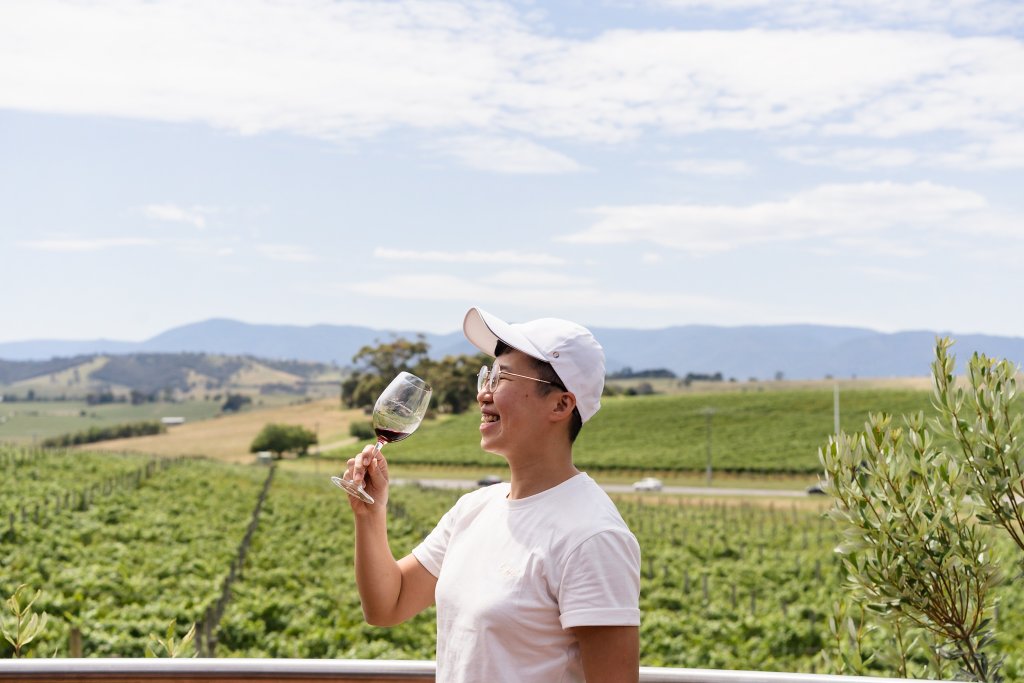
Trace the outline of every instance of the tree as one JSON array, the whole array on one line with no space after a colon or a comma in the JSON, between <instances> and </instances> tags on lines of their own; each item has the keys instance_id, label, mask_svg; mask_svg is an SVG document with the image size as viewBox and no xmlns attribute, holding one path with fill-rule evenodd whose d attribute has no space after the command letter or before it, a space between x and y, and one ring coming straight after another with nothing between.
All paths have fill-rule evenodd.
<instances>
[{"instance_id":1,"label":"tree","mask_svg":"<svg viewBox=\"0 0 1024 683\"><path fill-rule=\"evenodd\" d=\"M285 452L294 452L301 456L306 455L309 447L318 443L317 437L314 432L299 425L291 425L268 423L255 438L250 447L250 452L254 453L266 451L273 453L276 459L280 459Z\"/></svg>"},{"instance_id":2,"label":"tree","mask_svg":"<svg viewBox=\"0 0 1024 683\"><path fill-rule=\"evenodd\" d=\"M342 403L349 407L370 406L392 378L402 371L412 372L416 362L426 358L429 346L421 334L415 342L402 338L397 338L390 342L364 346L354 355L352 360L356 367L355 371L341 383Z\"/></svg>"},{"instance_id":3,"label":"tree","mask_svg":"<svg viewBox=\"0 0 1024 683\"><path fill-rule=\"evenodd\" d=\"M250 397L242 394L236 394L228 393L227 397L220 409L224 412L236 412L246 405L251 404L252 400Z\"/></svg>"},{"instance_id":4,"label":"tree","mask_svg":"<svg viewBox=\"0 0 1024 683\"><path fill-rule=\"evenodd\" d=\"M425 358L418 363L414 371L432 386L432 401L438 411L459 414L476 404L476 377L482 365L489 364L492 359L482 353L474 355L447 356L438 362Z\"/></svg>"},{"instance_id":5,"label":"tree","mask_svg":"<svg viewBox=\"0 0 1024 683\"><path fill-rule=\"evenodd\" d=\"M430 384L432 389L432 404L439 412L462 413L475 403L476 395L475 377L481 366L490 363L491 359L484 354L448 356L441 360L433 360L428 357L429 344L421 336L415 342L401 338L374 346L364 346L352 359L358 368L341 383L342 404L347 407L365 407L372 406L389 381L402 371L410 372L422 378Z\"/></svg>"},{"instance_id":6,"label":"tree","mask_svg":"<svg viewBox=\"0 0 1024 683\"><path fill-rule=\"evenodd\" d=\"M822 488L833 497L834 506L829 515L840 523L845 540L838 548L850 579L850 598L869 614L877 614L894 636L896 667L901 675L910 677L909 662L922 641L943 659L956 661L968 679L997 681L1000 662L987 656L986 648L995 636L992 620L995 591L1002 578L993 559L987 526L1004 530L1022 552L1018 560L1024 566L1024 447L1014 365L974 353L968 365L968 389L954 386L955 359L948 354L952 341L940 338L933 367L935 417L927 421L922 413L904 417L901 423L888 414L871 414L864 433L835 435L819 453L827 478ZM937 670L941 660L932 659Z\"/></svg>"},{"instance_id":7,"label":"tree","mask_svg":"<svg viewBox=\"0 0 1024 683\"><path fill-rule=\"evenodd\" d=\"M421 359L426 358L430 346L420 334L415 342L402 338L397 338L389 343L381 343L376 346L363 346L352 359L355 364L384 377L392 377L403 371L410 371Z\"/></svg>"}]
</instances>

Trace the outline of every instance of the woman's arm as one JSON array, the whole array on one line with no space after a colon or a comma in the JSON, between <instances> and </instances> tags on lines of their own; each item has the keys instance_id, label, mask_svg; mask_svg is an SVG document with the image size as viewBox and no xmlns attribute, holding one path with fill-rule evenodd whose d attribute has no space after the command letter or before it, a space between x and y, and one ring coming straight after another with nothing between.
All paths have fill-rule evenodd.
<instances>
[{"instance_id":1,"label":"woman's arm","mask_svg":"<svg viewBox=\"0 0 1024 683\"><path fill-rule=\"evenodd\" d=\"M365 478L367 492L377 500L371 505L350 496L350 504L355 514L355 565L356 579L365 620L374 626L393 626L414 616L433 603L436 579L411 554L396 562L390 548L387 531L386 505L388 497L387 464L380 452L370 446L348 463L347 478L359 470L359 478Z\"/></svg>"},{"instance_id":2,"label":"woman's arm","mask_svg":"<svg viewBox=\"0 0 1024 683\"><path fill-rule=\"evenodd\" d=\"M583 626L572 629L579 643L585 679L589 683L636 683L639 679L639 628L635 626Z\"/></svg>"}]
</instances>

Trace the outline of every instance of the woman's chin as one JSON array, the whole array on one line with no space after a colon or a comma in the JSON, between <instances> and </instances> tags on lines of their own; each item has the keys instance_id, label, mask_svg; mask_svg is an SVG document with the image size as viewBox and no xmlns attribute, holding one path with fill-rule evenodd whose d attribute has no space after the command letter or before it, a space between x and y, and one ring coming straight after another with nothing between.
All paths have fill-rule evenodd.
<instances>
[{"instance_id":1,"label":"woman's chin","mask_svg":"<svg viewBox=\"0 0 1024 683\"><path fill-rule=\"evenodd\" d=\"M481 433L480 446L483 451L505 458L503 451L495 434Z\"/></svg>"}]
</instances>

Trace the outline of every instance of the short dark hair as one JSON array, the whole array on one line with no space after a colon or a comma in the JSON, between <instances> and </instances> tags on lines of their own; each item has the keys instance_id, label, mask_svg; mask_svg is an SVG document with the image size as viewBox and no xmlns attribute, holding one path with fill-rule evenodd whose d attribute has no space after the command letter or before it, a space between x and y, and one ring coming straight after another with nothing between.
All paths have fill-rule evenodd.
<instances>
[{"instance_id":1,"label":"short dark hair","mask_svg":"<svg viewBox=\"0 0 1024 683\"><path fill-rule=\"evenodd\" d=\"M551 383L549 384L541 384L541 394L546 395L555 390L568 391L552 366L547 362L528 356L537 372L537 378ZM574 442L582 428L583 422L578 408L574 407L569 426L569 433L570 443ZM495 349L495 358L515 349L498 339Z\"/></svg>"}]
</instances>

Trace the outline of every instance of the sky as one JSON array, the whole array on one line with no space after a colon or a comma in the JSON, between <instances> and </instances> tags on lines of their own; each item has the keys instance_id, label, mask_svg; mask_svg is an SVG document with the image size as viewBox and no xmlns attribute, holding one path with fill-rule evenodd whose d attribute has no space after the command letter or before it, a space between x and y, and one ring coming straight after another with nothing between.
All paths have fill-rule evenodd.
<instances>
[{"instance_id":1,"label":"sky","mask_svg":"<svg viewBox=\"0 0 1024 683\"><path fill-rule=\"evenodd\" d=\"M0 340L104 338L138 342L173 327L215 317L270 324L353 324L385 329L455 332L468 306L478 306L511 321L553 316L601 327L660 328L676 325L762 325L802 323L1024 337L1024 5L1017 0L422 0L379 2L315 0L3 0L0 14Z\"/></svg>"}]
</instances>

